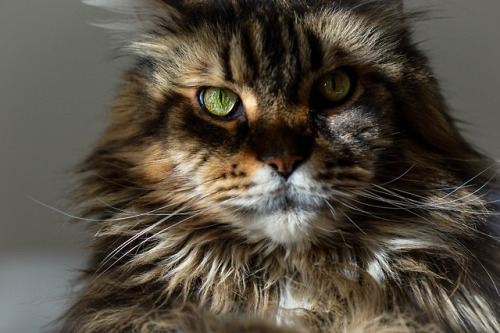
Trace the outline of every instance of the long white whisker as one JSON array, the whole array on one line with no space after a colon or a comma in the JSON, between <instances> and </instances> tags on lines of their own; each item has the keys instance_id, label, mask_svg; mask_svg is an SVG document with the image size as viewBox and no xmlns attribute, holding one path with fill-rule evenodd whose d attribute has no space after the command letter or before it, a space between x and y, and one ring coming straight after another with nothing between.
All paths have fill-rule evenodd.
<instances>
[{"instance_id":1,"label":"long white whisker","mask_svg":"<svg viewBox=\"0 0 500 333\"><path fill-rule=\"evenodd\" d=\"M331 204L325 199L324 200L324 201L328 207L334 218L335 219L337 219L337 215L335 210Z\"/></svg>"},{"instance_id":2,"label":"long white whisker","mask_svg":"<svg viewBox=\"0 0 500 333\"><path fill-rule=\"evenodd\" d=\"M402 178L412 170L415 166L415 164L412 164L407 170L397 177L385 183L382 183L381 186L387 185L395 182Z\"/></svg>"},{"instance_id":3,"label":"long white whisker","mask_svg":"<svg viewBox=\"0 0 500 333\"><path fill-rule=\"evenodd\" d=\"M166 221L172 217L177 215L180 212L188 208L184 206L179 209L167 215L163 218L153 224L142 230L130 238L115 249L107 255L105 259L101 263L98 267L98 269L103 266L117 253L137 239L158 225Z\"/></svg>"},{"instance_id":4,"label":"long white whisker","mask_svg":"<svg viewBox=\"0 0 500 333\"><path fill-rule=\"evenodd\" d=\"M342 213L356 228L362 233L366 235L366 232L359 227L348 215L343 212Z\"/></svg>"},{"instance_id":5,"label":"long white whisker","mask_svg":"<svg viewBox=\"0 0 500 333\"><path fill-rule=\"evenodd\" d=\"M490 166L486 168L467 181L443 197L441 198L443 199L451 195L462 188L469 183L480 176L493 167L493 165L490 165Z\"/></svg>"},{"instance_id":6,"label":"long white whisker","mask_svg":"<svg viewBox=\"0 0 500 333\"><path fill-rule=\"evenodd\" d=\"M466 198L474 195L480 191L488 185L496 178L497 174L496 172L495 174L488 179L483 185L479 187L475 190L467 195L464 196L460 198L450 201L448 202L452 203L450 202L460 201ZM467 202L470 202L475 201L475 198L471 200Z\"/></svg>"},{"instance_id":7,"label":"long white whisker","mask_svg":"<svg viewBox=\"0 0 500 333\"><path fill-rule=\"evenodd\" d=\"M145 213L140 213L133 215L105 219L87 218L74 215L57 208L49 205L35 198L28 194L25 194L29 199L44 207L45 207L71 219L88 222L99 222L114 221L114 222L132 219L135 218L139 218L150 215L155 216L162 216L162 214L151 214L147 212ZM167 208L173 204L169 204L158 208L150 212L157 210L161 210ZM102 203L112 208L117 209L112 206L107 204L101 200ZM127 213L127 211L123 211L121 212ZM189 197L194 198L195 196Z\"/></svg>"},{"instance_id":8,"label":"long white whisker","mask_svg":"<svg viewBox=\"0 0 500 333\"><path fill-rule=\"evenodd\" d=\"M340 200L338 200L339 203L348 208L356 212L361 213L364 215L372 217L376 219L378 219L386 221L393 221L391 220L390 220L366 211L362 209L346 203ZM360 203L359 201L358 203Z\"/></svg>"},{"instance_id":9,"label":"long white whisker","mask_svg":"<svg viewBox=\"0 0 500 333\"><path fill-rule=\"evenodd\" d=\"M470 209L456 209L461 205L456 204L449 207L447 206L430 203L420 203L416 201L403 196L399 195L393 191L383 187L379 187L379 189L402 200L401 202L380 197L374 194L368 195L364 194L368 198L380 201L381 200L388 202L403 209L416 216L431 223L433 222L422 216L416 212L411 209L420 209L451 210L458 212L467 213L472 214L490 216L488 215L497 215L486 211L478 211ZM500 237L493 236L483 232L471 226L457 220L452 220L461 226L470 230L478 234L489 238L500 242ZM473 203L475 200L470 200L469 202ZM400 192L409 193L404 191Z\"/></svg>"},{"instance_id":10,"label":"long white whisker","mask_svg":"<svg viewBox=\"0 0 500 333\"><path fill-rule=\"evenodd\" d=\"M147 216L163 216L166 214L164 213L156 213L156 212L167 209L173 206L179 205L181 203L187 202L196 197L200 195L194 194L190 196L184 199L180 202L173 202L146 212L140 213L123 209L119 209L110 205L107 204L103 201L99 199L99 201L111 208L115 209L117 212L129 214L131 214L123 218L127 219L131 218L129 219L136 218ZM116 219L107 219L104 221L116 221Z\"/></svg>"},{"instance_id":11,"label":"long white whisker","mask_svg":"<svg viewBox=\"0 0 500 333\"><path fill-rule=\"evenodd\" d=\"M98 278L116 264L133 251L137 249L151 239L168 230L205 212L216 207L224 204L234 199L235 198L231 198L214 205L213 205L205 209L199 211L194 214L167 227L155 233L144 240L130 249L118 258L115 263L106 268L103 272L102 272L95 278ZM122 245L118 251L114 250L114 254L115 254L132 242L134 240L143 235L154 227L165 221L167 219L163 219L157 222L153 225L147 228L147 231L141 231L140 235L135 235L133 240L128 240L126 245ZM106 263L102 263L99 267L101 267ZM108 262L110 258L105 261Z\"/></svg>"},{"instance_id":12,"label":"long white whisker","mask_svg":"<svg viewBox=\"0 0 500 333\"><path fill-rule=\"evenodd\" d=\"M70 218L72 219L90 222L102 222L107 220L101 219L85 218L70 214L59 209L42 202L28 194L25 194L28 198L37 203L60 214ZM125 217L121 219L127 219L127 217Z\"/></svg>"},{"instance_id":13,"label":"long white whisker","mask_svg":"<svg viewBox=\"0 0 500 333\"><path fill-rule=\"evenodd\" d=\"M99 266L98 269L103 266L117 253L134 241L160 224L163 223L174 216L178 216L182 212L189 208L188 206L182 206L182 207L173 212L166 214L161 215L163 218L141 231L136 234L122 244L110 253L103 261ZM214 193L209 193L199 198L194 202L197 202ZM185 203L189 200L187 199L180 202ZM189 197L192 198L196 197L196 195Z\"/></svg>"}]
</instances>

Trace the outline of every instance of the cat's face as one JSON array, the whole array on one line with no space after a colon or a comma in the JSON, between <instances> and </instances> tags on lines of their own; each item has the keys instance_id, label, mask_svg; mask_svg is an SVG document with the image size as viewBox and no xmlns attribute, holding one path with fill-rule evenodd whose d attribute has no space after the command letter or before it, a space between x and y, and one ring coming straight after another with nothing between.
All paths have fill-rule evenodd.
<instances>
[{"instance_id":1,"label":"cat's face","mask_svg":"<svg viewBox=\"0 0 500 333\"><path fill-rule=\"evenodd\" d=\"M343 222L356 230L356 223L349 218L349 212L360 191L374 183L398 177L406 169L397 166L393 156L402 153L398 144L402 131L419 131L421 124L403 128L402 113L416 113L409 107L401 106L402 95L418 93L409 82L411 74L425 81L427 75L404 68L416 51L408 48L405 22L396 5L374 2L380 14L377 19L367 18L361 2L349 1L294 7L286 1L269 1L258 4L189 4L176 7L166 6L169 15L144 38L133 46L141 55L141 60L128 79L124 92L128 95L118 100L114 123L108 135L135 138L134 169L143 178L157 183L156 189L169 182L177 182L177 188L188 189L178 199L195 198L193 205L198 212L209 212L213 223L227 224L249 239L256 241L267 239L279 244L297 244L332 235ZM438 121L426 127L427 137L447 131L449 126ZM422 114L436 112L429 103L429 110L421 109ZM423 93L413 99L423 101L428 97ZM160 189L156 196L159 202L163 194ZM186 11L193 20L185 22Z\"/></svg>"}]
</instances>

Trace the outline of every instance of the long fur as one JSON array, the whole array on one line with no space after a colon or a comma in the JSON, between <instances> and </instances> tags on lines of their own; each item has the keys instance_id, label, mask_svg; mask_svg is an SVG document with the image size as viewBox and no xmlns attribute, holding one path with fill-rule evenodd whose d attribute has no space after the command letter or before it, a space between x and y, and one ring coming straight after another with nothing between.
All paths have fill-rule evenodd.
<instances>
[{"instance_id":1,"label":"long fur","mask_svg":"<svg viewBox=\"0 0 500 333\"><path fill-rule=\"evenodd\" d=\"M218 1L90 0L86 2L136 16L126 30L131 32L126 49L137 61L128 73L113 107L110 125L80 169L84 179L77 198L94 234L92 261L80 280L82 286L60 324L60 332L500 332L500 287L497 168L496 164L473 149L457 131L425 58L413 44L409 29L415 14L403 12L400 1ZM343 104L325 108L314 106L316 80L337 68L346 68L357 77L352 96ZM198 100L201 89L211 86L229 88L239 95L245 115L235 119L218 119L205 113ZM299 152L305 158L286 181L265 162L264 156Z\"/></svg>"}]
</instances>

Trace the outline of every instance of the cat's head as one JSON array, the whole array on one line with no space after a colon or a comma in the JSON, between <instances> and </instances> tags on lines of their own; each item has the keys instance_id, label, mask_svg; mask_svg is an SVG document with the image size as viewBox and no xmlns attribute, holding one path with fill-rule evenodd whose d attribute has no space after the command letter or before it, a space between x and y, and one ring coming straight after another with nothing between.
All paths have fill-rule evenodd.
<instances>
[{"instance_id":1,"label":"cat's head","mask_svg":"<svg viewBox=\"0 0 500 333\"><path fill-rule=\"evenodd\" d=\"M438 89L423 57L412 45L408 27L412 16L403 12L400 1L299 1L277 0L251 1L93 0L89 2L136 13L135 24L126 24L130 39L125 47L136 56L136 65L128 74L114 108L111 125L86 166L98 175L90 182L93 194L101 193L101 199L108 207L157 213L183 209L181 203L208 226L217 223L252 241L268 240L276 244L296 244L341 236L336 232L361 233L369 227L352 214L367 217L366 200L376 201L367 189L408 178L420 188L446 174L444 164L449 156L461 157L469 148L464 144L444 110ZM184 227L195 219L183 222Z\"/></svg>"}]
</instances>

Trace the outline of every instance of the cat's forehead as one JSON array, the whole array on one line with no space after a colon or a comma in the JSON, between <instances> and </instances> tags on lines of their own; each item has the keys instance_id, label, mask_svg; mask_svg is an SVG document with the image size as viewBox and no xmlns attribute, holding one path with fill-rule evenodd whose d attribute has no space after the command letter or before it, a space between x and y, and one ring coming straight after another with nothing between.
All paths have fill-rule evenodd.
<instances>
[{"instance_id":1,"label":"cat's forehead","mask_svg":"<svg viewBox=\"0 0 500 333\"><path fill-rule=\"evenodd\" d=\"M380 10L378 17L367 17L363 7L356 1L329 1L295 2L280 0L263 1L181 1L176 13L160 23L146 41L138 46L163 63L164 75L176 84L183 86L212 86L245 85L265 95L280 96L291 102L298 102L303 87L334 68L356 64L382 63L387 53L396 52L399 41L398 34L405 29L405 21L397 15L398 11L394 6L384 5L377 1Z\"/></svg>"}]
</instances>

